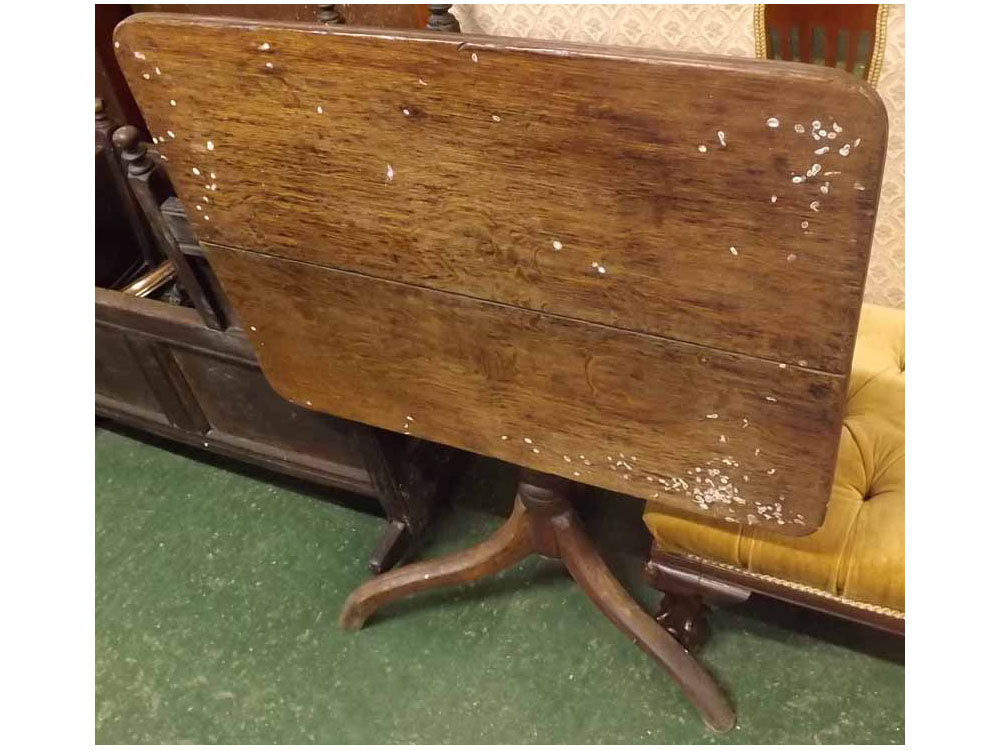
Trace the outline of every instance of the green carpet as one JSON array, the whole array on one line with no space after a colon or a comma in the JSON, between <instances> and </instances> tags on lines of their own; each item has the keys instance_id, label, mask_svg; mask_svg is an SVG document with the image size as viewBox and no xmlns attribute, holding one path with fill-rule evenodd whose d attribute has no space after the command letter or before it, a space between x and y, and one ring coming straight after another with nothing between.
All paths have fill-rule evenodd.
<instances>
[{"instance_id":1,"label":"green carpet","mask_svg":"<svg viewBox=\"0 0 1000 750\"><path fill-rule=\"evenodd\" d=\"M339 608L352 587L367 579L366 561L383 524L373 500L329 492L102 424L96 432L96 739L97 743L898 743L905 737L903 643L897 638L764 599L712 613L713 637L700 655L738 706L739 727L727 735L711 734L671 680L597 611L557 563L531 559L503 575L463 588L427 594L388 607L359 633L345 634L336 627ZM452 505L435 521L420 557L433 556L473 544L501 523L514 482L509 467L479 459L460 482ZM583 518L622 580L649 609L658 598L637 573L647 542L637 503L615 497L616 502L585 504Z\"/></svg>"}]
</instances>

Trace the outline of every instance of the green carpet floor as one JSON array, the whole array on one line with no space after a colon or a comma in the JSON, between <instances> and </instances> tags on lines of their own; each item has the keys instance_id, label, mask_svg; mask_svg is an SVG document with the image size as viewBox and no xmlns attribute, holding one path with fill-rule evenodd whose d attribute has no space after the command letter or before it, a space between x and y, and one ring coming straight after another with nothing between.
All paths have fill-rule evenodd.
<instances>
[{"instance_id":1,"label":"green carpet floor","mask_svg":"<svg viewBox=\"0 0 1000 750\"><path fill-rule=\"evenodd\" d=\"M738 706L738 728L726 736L709 732L673 682L596 610L556 563L533 559L494 579L458 589L428 594L390 606L359 633L345 634L336 627L339 610L350 589L367 578L366 561L383 523L372 500L324 491L103 424L96 431L96 737L98 743L898 743L905 741L903 642L897 638L764 599L712 613L713 637L700 655ZM434 523L420 557L433 556L475 543L502 522L514 483L509 467L479 459L462 478L452 503ZM616 502L585 505L583 519L627 587L651 610L657 593L640 581L639 568L647 540L636 502L616 497Z\"/></svg>"}]
</instances>

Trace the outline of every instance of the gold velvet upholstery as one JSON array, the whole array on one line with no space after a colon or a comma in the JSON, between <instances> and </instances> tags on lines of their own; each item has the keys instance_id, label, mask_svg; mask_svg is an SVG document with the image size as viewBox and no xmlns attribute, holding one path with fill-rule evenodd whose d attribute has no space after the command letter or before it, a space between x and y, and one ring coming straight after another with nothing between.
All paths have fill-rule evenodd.
<instances>
[{"instance_id":1,"label":"gold velvet upholstery","mask_svg":"<svg viewBox=\"0 0 1000 750\"><path fill-rule=\"evenodd\" d=\"M905 394L904 311L866 304L862 311L845 412L835 481L824 526L806 537L785 537L747 526L736 527L671 515L659 506L648 506L644 518L658 547L668 552L691 555L814 588L854 601L905 612L904 509L904 398Z\"/></svg>"}]
</instances>

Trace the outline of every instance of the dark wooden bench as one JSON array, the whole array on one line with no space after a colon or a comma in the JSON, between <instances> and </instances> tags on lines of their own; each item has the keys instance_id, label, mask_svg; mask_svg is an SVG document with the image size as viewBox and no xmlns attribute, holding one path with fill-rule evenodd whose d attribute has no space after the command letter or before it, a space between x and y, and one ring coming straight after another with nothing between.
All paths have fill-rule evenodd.
<instances>
[{"instance_id":1,"label":"dark wooden bench","mask_svg":"<svg viewBox=\"0 0 1000 750\"><path fill-rule=\"evenodd\" d=\"M118 26L118 57L205 249L274 389L297 405L509 461L525 469L512 517L491 540L451 558L406 566L361 586L346 603L341 624L356 629L377 607L416 591L469 581L514 563L532 552L561 559L603 612L674 675L712 728L725 731L736 721L731 706L706 671L632 600L607 569L573 513L566 493L575 481L655 501L675 511L806 535L822 522L830 488L885 153L886 117L870 87L842 72L803 65L480 37L141 14Z\"/></svg>"}]
</instances>

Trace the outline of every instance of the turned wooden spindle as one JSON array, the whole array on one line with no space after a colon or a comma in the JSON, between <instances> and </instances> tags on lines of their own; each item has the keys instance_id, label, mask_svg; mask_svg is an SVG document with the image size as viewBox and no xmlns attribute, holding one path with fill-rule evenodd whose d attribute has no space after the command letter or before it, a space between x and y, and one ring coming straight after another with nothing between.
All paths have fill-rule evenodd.
<instances>
[{"instance_id":1,"label":"turned wooden spindle","mask_svg":"<svg viewBox=\"0 0 1000 750\"><path fill-rule=\"evenodd\" d=\"M111 164L115 163L114 149L111 140L111 136L114 126L106 110L103 99L99 98L95 98L95 142L100 152Z\"/></svg>"},{"instance_id":2,"label":"turned wooden spindle","mask_svg":"<svg viewBox=\"0 0 1000 750\"><path fill-rule=\"evenodd\" d=\"M340 4L319 4L318 18L319 22L330 25L339 24L346 24L346 19L342 13Z\"/></svg>"},{"instance_id":3,"label":"turned wooden spindle","mask_svg":"<svg viewBox=\"0 0 1000 750\"><path fill-rule=\"evenodd\" d=\"M146 145L141 142L139 130L135 126L125 125L114 131L112 138L113 143L127 169L128 174L136 176L147 174L153 167L153 163L148 155Z\"/></svg>"},{"instance_id":4,"label":"turned wooden spindle","mask_svg":"<svg viewBox=\"0 0 1000 750\"><path fill-rule=\"evenodd\" d=\"M151 159L136 127L126 124L115 131L111 139L126 168L128 184L151 231L154 242L160 253L168 258L174 266L180 286L187 294L207 326L217 330L225 329L225 320L221 307L211 298L192 267L190 260L182 252L176 239L167 226L160 208L166 196L173 192L165 173Z\"/></svg>"},{"instance_id":5,"label":"turned wooden spindle","mask_svg":"<svg viewBox=\"0 0 1000 750\"><path fill-rule=\"evenodd\" d=\"M456 32L461 32L459 21L450 11L454 4L428 4L428 8L431 14L427 25L427 29L435 31Z\"/></svg>"},{"instance_id":6,"label":"turned wooden spindle","mask_svg":"<svg viewBox=\"0 0 1000 750\"><path fill-rule=\"evenodd\" d=\"M158 250L146 224L141 219L141 210L132 192L129 188L126 175L118 158L117 152L126 145L130 147L139 140L137 129L132 128L135 134L124 134L116 140L115 125L107 111L103 99L95 97L95 140L99 157L105 160L109 169L110 183L116 192L119 205L127 208L123 212L130 227L146 266L152 268L162 263L162 255Z\"/></svg>"},{"instance_id":7,"label":"turned wooden spindle","mask_svg":"<svg viewBox=\"0 0 1000 750\"><path fill-rule=\"evenodd\" d=\"M106 113L103 100L100 98L95 98L95 127L98 129L103 129L110 124L110 119Z\"/></svg>"}]
</instances>

